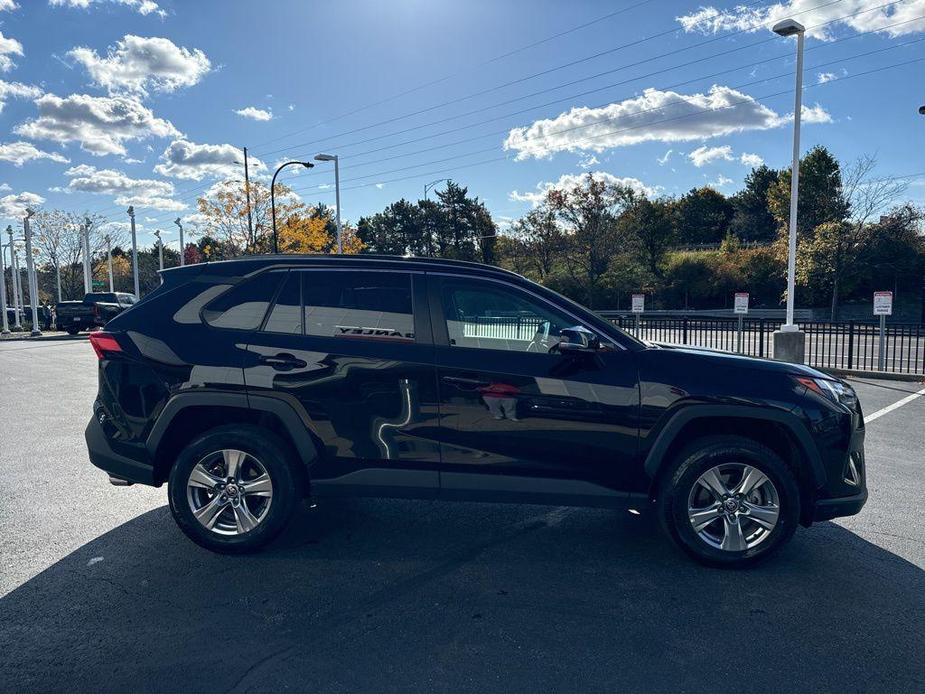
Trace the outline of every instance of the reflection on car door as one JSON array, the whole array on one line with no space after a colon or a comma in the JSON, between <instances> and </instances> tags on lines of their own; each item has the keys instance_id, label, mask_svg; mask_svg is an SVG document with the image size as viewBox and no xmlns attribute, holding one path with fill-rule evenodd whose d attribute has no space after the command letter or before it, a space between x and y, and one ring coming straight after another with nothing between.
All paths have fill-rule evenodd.
<instances>
[{"instance_id":1,"label":"reflection on car door","mask_svg":"<svg viewBox=\"0 0 925 694\"><path fill-rule=\"evenodd\" d=\"M324 451L324 462L312 469L313 493L425 494L426 489L436 493L438 479L434 464L439 457L439 445L432 439L437 427L437 395L429 321L425 311L420 319L415 317L414 286L419 287L421 306L425 306L423 278L413 278L411 273L346 270L291 270L262 327L248 344L249 362L244 371L248 392L295 400Z\"/></svg>"},{"instance_id":2,"label":"reflection on car door","mask_svg":"<svg viewBox=\"0 0 925 694\"><path fill-rule=\"evenodd\" d=\"M574 317L527 291L501 281L430 274L428 281L440 397L442 494L462 496L474 490L488 494L582 496L582 502L608 504L623 497L633 486L637 435L638 391L634 354L606 341L601 352L566 355L550 352L562 329L576 326Z\"/></svg>"}]
</instances>

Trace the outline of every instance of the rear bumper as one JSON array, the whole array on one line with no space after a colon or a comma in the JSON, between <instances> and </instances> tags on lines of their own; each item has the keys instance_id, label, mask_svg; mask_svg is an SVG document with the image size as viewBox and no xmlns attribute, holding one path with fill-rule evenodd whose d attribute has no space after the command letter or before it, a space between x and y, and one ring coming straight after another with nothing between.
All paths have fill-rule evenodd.
<instances>
[{"instance_id":1,"label":"rear bumper","mask_svg":"<svg viewBox=\"0 0 925 694\"><path fill-rule=\"evenodd\" d=\"M90 462L95 466L118 478L132 482L155 486L161 486L155 480L153 467L150 463L120 454L113 449L98 418L95 414L89 422L85 431L85 438L87 443Z\"/></svg>"},{"instance_id":2,"label":"rear bumper","mask_svg":"<svg viewBox=\"0 0 925 694\"><path fill-rule=\"evenodd\" d=\"M866 488L856 495L845 497L816 500L813 522L817 522L829 520L835 518L854 515L860 512L868 498L868 492Z\"/></svg>"}]
</instances>

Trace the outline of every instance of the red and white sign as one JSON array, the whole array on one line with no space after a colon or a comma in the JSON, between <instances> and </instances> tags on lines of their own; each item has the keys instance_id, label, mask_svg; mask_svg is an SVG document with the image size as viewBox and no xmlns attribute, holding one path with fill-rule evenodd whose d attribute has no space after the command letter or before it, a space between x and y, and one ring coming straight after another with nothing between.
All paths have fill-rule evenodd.
<instances>
[{"instance_id":1,"label":"red and white sign","mask_svg":"<svg viewBox=\"0 0 925 694\"><path fill-rule=\"evenodd\" d=\"M734 294L734 314L747 314L749 306L749 293L745 292L739 292Z\"/></svg>"},{"instance_id":2,"label":"red and white sign","mask_svg":"<svg viewBox=\"0 0 925 694\"><path fill-rule=\"evenodd\" d=\"M640 313L644 312L645 302L645 294L633 294L632 297L631 311L635 313Z\"/></svg>"},{"instance_id":3,"label":"red and white sign","mask_svg":"<svg viewBox=\"0 0 925 694\"><path fill-rule=\"evenodd\" d=\"M892 307L893 293L890 291L880 291L874 292L873 299L873 315L877 316L882 315L892 315Z\"/></svg>"}]
</instances>

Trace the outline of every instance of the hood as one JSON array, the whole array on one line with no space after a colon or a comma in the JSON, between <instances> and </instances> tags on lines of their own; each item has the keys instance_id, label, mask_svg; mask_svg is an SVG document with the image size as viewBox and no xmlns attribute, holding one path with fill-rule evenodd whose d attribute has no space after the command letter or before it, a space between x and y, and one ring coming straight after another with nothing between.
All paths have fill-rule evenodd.
<instances>
[{"instance_id":1,"label":"hood","mask_svg":"<svg viewBox=\"0 0 925 694\"><path fill-rule=\"evenodd\" d=\"M668 351L674 354L684 354L696 359L722 367L754 370L785 375L805 376L819 378L833 379L832 376L812 367L765 358L753 357L703 348L686 347L658 344L650 347L653 351L660 350Z\"/></svg>"}]
</instances>

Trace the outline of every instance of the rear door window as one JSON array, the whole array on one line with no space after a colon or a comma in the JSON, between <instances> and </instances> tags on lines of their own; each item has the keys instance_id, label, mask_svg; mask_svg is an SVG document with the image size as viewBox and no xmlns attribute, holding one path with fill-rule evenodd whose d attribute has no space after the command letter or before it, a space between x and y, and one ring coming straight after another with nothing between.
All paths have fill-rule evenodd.
<instances>
[{"instance_id":1,"label":"rear door window","mask_svg":"<svg viewBox=\"0 0 925 694\"><path fill-rule=\"evenodd\" d=\"M409 273L396 272L307 270L302 272L302 297L304 330L306 335L350 339L369 339L410 342L415 340L411 277Z\"/></svg>"}]
</instances>

